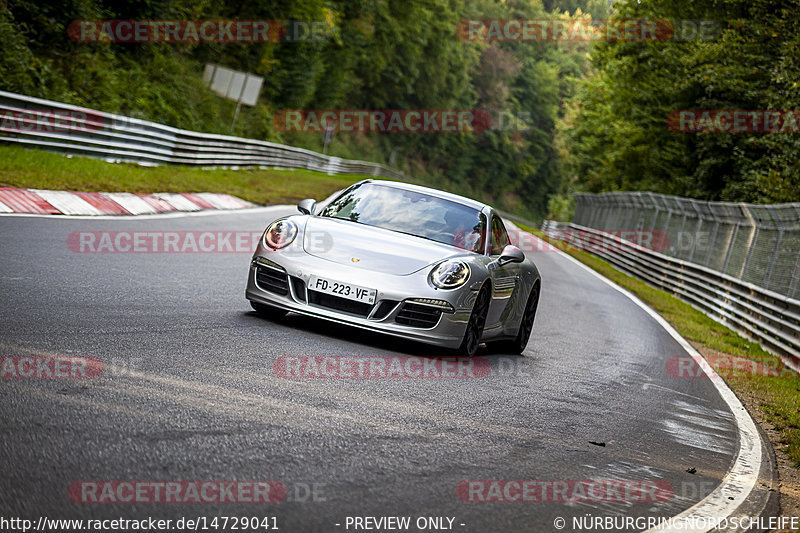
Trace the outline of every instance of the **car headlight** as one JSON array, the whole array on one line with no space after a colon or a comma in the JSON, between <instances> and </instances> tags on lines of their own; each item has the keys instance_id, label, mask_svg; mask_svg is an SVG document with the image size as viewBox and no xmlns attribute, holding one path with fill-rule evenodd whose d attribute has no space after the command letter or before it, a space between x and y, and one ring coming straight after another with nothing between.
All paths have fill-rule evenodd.
<instances>
[{"instance_id":1,"label":"car headlight","mask_svg":"<svg viewBox=\"0 0 800 533\"><path fill-rule=\"evenodd\" d=\"M470 271L469 267L465 262L454 260L450 260L439 264L432 271L430 275L431 282L435 287L445 289L451 289L456 288L464 284L469 279Z\"/></svg>"},{"instance_id":2,"label":"car headlight","mask_svg":"<svg viewBox=\"0 0 800 533\"><path fill-rule=\"evenodd\" d=\"M265 244L269 247L276 250L283 248L292 243L298 232L297 224L289 220L279 220L272 223L265 231L263 239Z\"/></svg>"}]
</instances>

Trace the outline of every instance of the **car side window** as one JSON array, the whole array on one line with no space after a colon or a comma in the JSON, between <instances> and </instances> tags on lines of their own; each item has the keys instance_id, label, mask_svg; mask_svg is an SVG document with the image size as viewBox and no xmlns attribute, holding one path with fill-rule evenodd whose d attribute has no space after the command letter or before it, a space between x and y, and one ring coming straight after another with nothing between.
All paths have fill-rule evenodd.
<instances>
[{"instance_id":1,"label":"car side window","mask_svg":"<svg viewBox=\"0 0 800 533\"><path fill-rule=\"evenodd\" d=\"M502 251L510 242L508 234L500 217L494 216L492 220L491 243L490 255L499 255Z\"/></svg>"}]
</instances>

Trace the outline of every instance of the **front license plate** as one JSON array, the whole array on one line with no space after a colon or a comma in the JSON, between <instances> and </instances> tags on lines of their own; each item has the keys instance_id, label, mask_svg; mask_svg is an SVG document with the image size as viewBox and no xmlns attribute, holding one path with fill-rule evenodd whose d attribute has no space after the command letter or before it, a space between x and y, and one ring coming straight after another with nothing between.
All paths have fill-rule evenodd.
<instances>
[{"instance_id":1,"label":"front license plate","mask_svg":"<svg viewBox=\"0 0 800 533\"><path fill-rule=\"evenodd\" d=\"M314 276L311 276L308 289L315 291L369 304L374 304L376 298L377 290L363 287L356 285L336 281Z\"/></svg>"}]
</instances>

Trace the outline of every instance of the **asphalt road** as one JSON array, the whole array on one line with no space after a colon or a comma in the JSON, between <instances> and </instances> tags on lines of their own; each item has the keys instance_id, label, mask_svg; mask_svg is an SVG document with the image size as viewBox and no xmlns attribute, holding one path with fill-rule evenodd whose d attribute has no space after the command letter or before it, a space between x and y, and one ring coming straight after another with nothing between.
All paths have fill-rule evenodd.
<instances>
[{"instance_id":1,"label":"asphalt road","mask_svg":"<svg viewBox=\"0 0 800 533\"><path fill-rule=\"evenodd\" d=\"M119 219L0 217L0 356L49 355L92 356L105 362L104 374L94 379L0 379L0 516L31 518L163 518L231 516L274 516L281 531L345 531L347 516L451 517L455 531L553 531L556 516L672 516L709 494L730 467L737 446L735 420L708 380L672 378L665 368L670 357L685 355L680 346L649 316L628 299L556 252L531 253L543 276L543 291L532 338L523 356L485 354L492 372L480 379L283 379L272 373L275 358L293 355L316 356L443 355L436 349L294 315L277 323L255 316L243 296L250 253L77 253L68 247L68 236L75 231L120 230L260 230L287 207L270 210L173 218ZM290 494L278 504L84 504L71 501L69 487L80 480L266 480L283 482ZM460 501L455 489L463 480L584 480L590 479L659 481L673 488L666 501L477 503ZM316 497L308 497L305 488L316 484Z\"/></svg>"}]
</instances>

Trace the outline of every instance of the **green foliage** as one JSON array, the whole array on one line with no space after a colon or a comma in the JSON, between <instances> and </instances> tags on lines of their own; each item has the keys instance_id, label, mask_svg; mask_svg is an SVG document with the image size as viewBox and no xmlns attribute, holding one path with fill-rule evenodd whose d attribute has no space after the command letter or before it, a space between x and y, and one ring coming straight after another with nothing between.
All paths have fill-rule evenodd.
<instances>
[{"instance_id":1,"label":"green foliage","mask_svg":"<svg viewBox=\"0 0 800 533\"><path fill-rule=\"evenodd\" d=\"M564 194L554 194L549 199L547 209L549 219L560 221L570 221L574 215L575 207L574 197L572 195Z\"/></svg>"},{"instance_id":2,"label":"green foliage","mask_svg":"<svg viewBox=\"0 0 800 533\"><path fill-rule=\"evenodd\" d=\"M64 84L53 72L51 61L35 56L28 45L28 28L23 24L18 23L7 5L0 3L0 42L2 47L0 55L0 88L36 96L42 96L40 87L48 85L53 87L55 91L64 91Z\"/></svg>"},{"instance_id":3,"label":"green foliage","mask_svg":"<svg viewBox=\"0 0 800 533\"><path fill-rule=\"evenodd\" d=\"M692 133L669 131L666 118L675 110L796 110L800 103L800 34L797 30L800 14L798 1L736 0L654 0L646 2L627 0L614 3L619 18L696 19L714 21L720 30L708 40L692 39L663 42L608 42L599 44L592 52L592 63L596 71L584 79L573 103L580 108L571 123L559 125L560 144L570 147L566 155L564 179L573 181L572 188L598 192L612 190L648 190L704 199L767 203L800 201L800 180L796 170L800 161L800 139L796 133Z\"/></svg>"},{"instance_id":4,"label":"green foliage","mask_svg":"<svg viewBox=\"0 0 800 533\"><path fill-rule=\"evenodd\" d=\"M561 166L552 144L563 101L573 94L573 80L586 72L585 47L547 43L491 43L463 41L455 32L458 22L467 18L534 18L567 17L576 11L602 16L609 9L606 0L575 0L546 3L556 15L548 14L539 0L322 0L195 1L185 0L147 0L128 4L109 0L65 0L43 4L30 0L10 0L0 6L0 89L49 98L199 131L229 134L235 105L211 92L200 80L204 63L212 62L264 76L265 82L258 106L242 109L234 134L321 149L320 135L277 132L271 119L277 110L366 109L485 110L505 125L481 132L406 134L337 133L329 151L334 155L390 163L435 186L452 188L535 219L546 215L548 196L562 189ZM66 27L74 20L129 19L221 19L260 19L303 22L324 21L323 39L261 44L173 43L132 44L70 41Z\"/></svg>"},{"instance_id":5,"label":"green foliage","mask_svg":"<svg viewBox=\"0 0 800 533\"><path fill-rule=\"evenodd\" d=\"M402 168L411 176L440 187L458 190L531 218L569 216L572 191L647 190L714 200L776 202L800 200L800 142L797 135L777 133L680 133L667 129L668 114L680 109L797 109L800 105L800 8L798 0L662 0L609 2L605 0L273 0L219 2L180 0L121 3L110 0L67 0L57 3L11 0L0 5L0 89L69 102L200 131L230 134L235 104L212 93L199 78L205 63L212 62L261 75L266 80L258 106L242 109L234 134L321 150L321 134L280 132L273 123L275 111L296 109L483 110L494 119L489 131L417 134L337 133L329 150L333 155L376 161ZM320 21L324 30L319 39L253 44L127 44L74 42L66 36L70 21L84 19L216 19ZM460 39L455 31L460 20L477 18L584 19L609 17L713 21L720 30L709 39L674 39L667 42L473 42Z\"/></svg>"}]
</instances>

